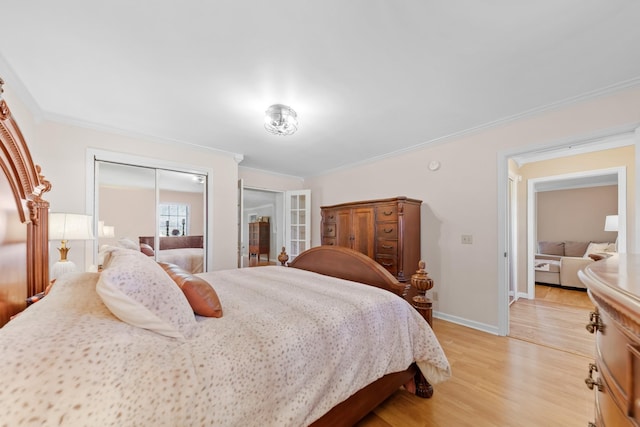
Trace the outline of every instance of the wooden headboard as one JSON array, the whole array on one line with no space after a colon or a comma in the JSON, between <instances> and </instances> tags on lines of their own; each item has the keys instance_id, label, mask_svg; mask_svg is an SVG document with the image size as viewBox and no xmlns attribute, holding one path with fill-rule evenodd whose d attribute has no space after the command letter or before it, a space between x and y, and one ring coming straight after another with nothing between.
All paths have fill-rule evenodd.
<instances>
[{"instance_id":1,"label":"wooden headboard","mask_svg":"<svg viewBox=\"0 0 640 427\"><path fill-rule=\"evenodd\" d=\"M26 306L26 297L44 291L49 281L48 230L48 215L49 203L41 198L42 194L51 189L51 184L41 175L39 166L35 165L21 131L2 95L4 81L0 77L0 166L3 172L0 177L5 194L0 195L0 250L10 251L25 261L7 263L3 267L0 282L0 327L9 321L11 316L23 310ZM24 238L12 236L10 240L6 237L21 228L19 223L24 224ZM12 231L10 218L14 217L16 225Z\"/></svg>"}]
</instances>

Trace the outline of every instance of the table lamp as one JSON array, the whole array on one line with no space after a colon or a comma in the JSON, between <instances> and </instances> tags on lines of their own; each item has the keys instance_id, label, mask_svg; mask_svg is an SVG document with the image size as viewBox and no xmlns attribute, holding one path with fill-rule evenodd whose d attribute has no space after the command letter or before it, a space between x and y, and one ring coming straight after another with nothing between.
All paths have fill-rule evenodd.
<instances>
[{"instance_id":1,"label":"table lamp","mask_svg":"<svg viewBox=\"0 0 640 427\"><path fill-rule=\"evenodd\" d=\"M49 213L49 240L57 240L61 241L61 245L58 249L60 253L60 258L54 265L51 272L51 278L56 279L66 273L75 271L76 267L74 263L66 258L70 249L67 245L68 240L93 240L94 238L92 231L92 217L89 215L66 213Z\"/></svg>"},{"instance_id":2,"label":"table lamp","mask_svg":"<svg viewBox=\"0 0 640 427\"><path fill-rule=\"evenodd\" d=\"M618 232L619 230L618 215L607 215L605 220L605 224L604 231L607 231ZM615 247L617 253L618 239L618 235L616 235Z\"/></svg>"}]
</instances>

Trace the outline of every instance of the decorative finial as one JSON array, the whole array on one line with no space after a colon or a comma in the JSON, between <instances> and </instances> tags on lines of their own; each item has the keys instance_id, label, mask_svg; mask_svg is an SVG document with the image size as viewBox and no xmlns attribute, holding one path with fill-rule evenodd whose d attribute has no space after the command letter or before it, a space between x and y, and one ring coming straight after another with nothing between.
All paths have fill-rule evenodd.
<instances>
[{"instance_id":1,"label":"decorative finial","mask_svg":"<svg viewBox=\"0 0 640 427\"><path fill-rule=\"evenodd\" d=\"M283 245L281 252L277 257L280 262L283 267L287 261L288 261L289 257L285 250L285 248Z\"/></svg>"},{"instance_id":2,"label":"decorative finial","mask_svg":"<svg viewBox=\"0 0 640 427\"><path fill-rule=\"evenodd\" d=\"M420 260L418 265L419 269L411 277L411 285L418 290L418 294L424 299L425 292L433 288L434 283L432 279L428 275L425 269L426 265L425 261Z\"/></svg>"}]
</instances>

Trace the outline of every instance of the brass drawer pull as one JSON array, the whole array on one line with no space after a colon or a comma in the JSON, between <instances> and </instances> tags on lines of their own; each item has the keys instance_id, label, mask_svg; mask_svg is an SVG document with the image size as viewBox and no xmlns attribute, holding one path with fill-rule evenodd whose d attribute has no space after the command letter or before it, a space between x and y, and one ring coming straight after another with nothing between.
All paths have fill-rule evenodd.
<instances>
[{"instance_id":1,"label":"brass drawer pull","mask_svg":"<svg viewBox=\"0 0 640 427\"><path fill-rule=\"evenodd\" d=\"M603 385L600 377L595 380L593 378L593 371L598 372L597 365L593 363L589 363L589 375L585 380L585 382L588 388L592 390L596 385L598 391L603 391Z\"/></svg>"},{"instance_id":2,"label":"brass drawer pull","mask_svg":"<svg viewBox=\"0 0 640 427\"><path fill-rule=\"evenodd\" d=\"M382 230L386 233L390 233L393 232L393 228L388 229L386 228Z\"/></svg>"},{"instance_id":3,"label":"brass drawer pull","mask_svg":"<svg viewBox=\"0 0 640 427\"><path fill-rule=\"evenodd\" d=\"M394 264L390 263L386 263L382 262L380 263L385 267L390 267Z\"/></svg>"},{"instance_id":4,"label":"brass drawer pull","mask_svg":"<svg viewBox=\"0 0 640 427\"><path fill-rule=\"evenodd\" d=\"M389 216L393 214L393 211L383 211L383 213L385 216Z\"/></svg>"},{"instance_id":5,"label":"brass drawer pull","mask_svg":"<svg viewBox=\"0 0 640 427\"><path fill-rule=\"evenodd\" d=\"M597 331L603 332L604 330L604 325L601 320L598 313L594 311L590 313L590 322L586 325L586 329L591 333L595 333Z\"/></svg>"},{"instance_id":6,"label":"brass drawer pull","mask_svg":"<svg viewBox=\"0 0 640 427\"><path fill-rule=\"evenodd\" d=\"M391 245L384 245L383 243L382 248L385 249L390 249L394 247Z\"/></svg>"},{"instance_id":7,"label":"brass drawer pull","mask_svg":"<svg viewBox=\"0 0 640 427\"><path fill-rule=\"evenodd\" d=\"M328 228L327 231L328 232L330 233L334 231L333 228Z\"/></svg>"}]
</instances>

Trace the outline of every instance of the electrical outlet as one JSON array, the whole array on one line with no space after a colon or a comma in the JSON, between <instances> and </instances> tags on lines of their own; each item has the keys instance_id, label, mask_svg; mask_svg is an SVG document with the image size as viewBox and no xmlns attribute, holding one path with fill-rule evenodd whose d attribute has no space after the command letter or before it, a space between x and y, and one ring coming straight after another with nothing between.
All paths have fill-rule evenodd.
<instances>
[{"instance_id":1,"label":"electrical outlet","mask_svg":"<svg viewBox=\"0 0 640 427\"><path fill-rule=\"evenodd\" d=\"M473 243L473 239L472 235L462 235L461 238L461 243L464 244L471 244Z\"/></svg>"}]
</instances>

